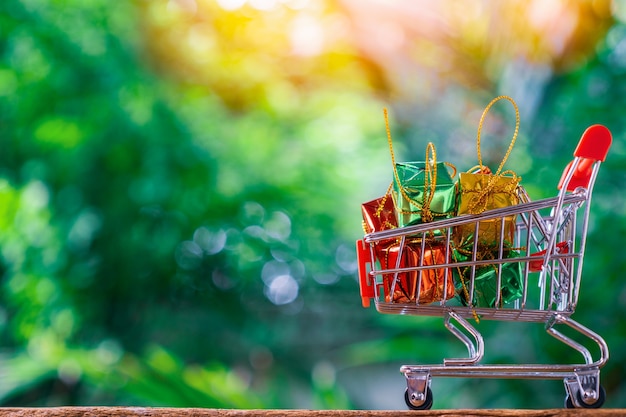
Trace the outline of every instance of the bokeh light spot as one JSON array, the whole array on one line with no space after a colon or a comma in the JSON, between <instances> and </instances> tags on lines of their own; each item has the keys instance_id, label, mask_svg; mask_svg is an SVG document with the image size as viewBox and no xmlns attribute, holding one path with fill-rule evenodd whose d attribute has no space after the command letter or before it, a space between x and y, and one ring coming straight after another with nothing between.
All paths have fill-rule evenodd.
<instances>
[{"instance_id":1,"label":"bokeh light spot","mask_svg":"<svg viewBox=\"0 0 626 417\"><path fill-rule=\"evenodd\" d=\"M317 19L312 16L304 14L295 19L292 23L291 31L290 35L292 48L292 52L296 55L307 56L313 56L318 55L323 52L325 35L323 28Z\"/></svg>"},{"instance_id":2,"label":"bokeh light spot","mask_svg":"<svg viewBox=\"0 0 626 417\"><path fill-rule=\"evenodd\" d=\"M211 276L213 284L218 288L225 291L231 289L235 287L235 281L228 275L224 271L217 269L213 271Z\"/></svg>"},{"instance_id":3,"label":"bokeh light spot","mask_svg":"<svg viewBox=\"0 0 626 417\"><path fill-rule=\"evenodd\" d=\"M256 202L248 201L242 206L240 214L240 218L243 224L248 225L256 225L261 224L265 216L265 210L262 205Z\"/></svg>"},{"instance_id":4,"label":"bokeh light spot","mask_svg":"<svg viewBox=\"0 0 626 417\"><path fill-rule=\"evenodd\" d=\"M250 6L258 10L267 11L274 9L278 5L278 1L276 0L248 0Z\"/></svg>"},{"instance_id":5,"label":"bokeh light spot","mask_svg":"<svg viewBox=\"0 0 626 417\"><path fill-rule=\"evenodd\" d=\"M203 255L202 250L199 245L192 241L185 241L180 243L176 251L175 255L177 264L183 269L187 270L191 270L197 268L201 264Z\"/></svg>"},{"instance_id":6,"label":"bokeh light spot","mask_svg":"<svg viewBox=\"0 0 626 417\"><path fill-rule=\"evenodd\" d=\"M348 273L352 273L356 272L357 268L357 262L356 255L353 248L349 247L346 245L340 245L337 249L335 258L338 265L341 269Z\"/></svg>"},{"instance_id":7,"label":"bokeh light spot","mask_svg":"<svg viewBox=\"0 0 626 417\"><path fill-rule=\"evenodd\" d=\"M277 261L270 261L265 263L262 269L261 273L261 277L264 283L269 286L274 279L279 276L289 274L289 266L285 263Z\"/></svg>"},{"instance_id":8,"label":"bokeh light spot","mask_svg":"<svg viewBox=\"0 0 626 417\"><path fill-rule=\"evenodd\" d=\"M315 273L317 274L313 274L313 276L314 280L320 284L325 285L330 285L335 283L339 281L339 276L335 274L331 273Z\"/></svg>"},{"instance_id":9,"label":"bokeh light spot","mask_svg":"<svg viewBox=\"0 0 626 417\"><path fill-rule=\"evenodd\" d=\"M77 249L89 247L95 235L101 227L102 221L99 215L93 210L89 209L85 209L77 216L71 229L68 236L68 240L72 247Z\"/></svg>"},{"instance_id":10,"label":"bokeh light spot","mask_svg":"<svg viewBox=\"0 0 626 417\"><path fill-rule=\"evenodd\" d=\"M288 215L282 212L274 212L268 221L264 224L267 234L271 237L280 241L284 241L290 236L291 232L291 220Z\"/></svg>"},{"instance_id":11,"label":"bokeh light spot","mask_svg":"<svg viewBox=\"0 0 626 417\"><path fill-rule=\"evenodd\" d=\"M59 365L57 370L59 377L65 384L72 385L79 381L83 371L81 366L79 362L72 358L67 358L62 361Z\"/></svg>"},{"instance_id":12,"label":"bokeh light spot","mask_svg":"<svg viewBox=\"0 0 626 417\"><path fill-rule=\"evenodd\" d=\"M26 208L27 207L33 210L38 210L43 208L47 206L49 201L49 193L48 189L45 184L39 181L35 181L28 184L24 190L22 194L22 202Z\"/></svg>"},{"instance_id":13,"label":"bokeh light spot","mask_svg":"<svg viewBox=\"0 0 626 417\"><path fill-rule=\"evenodd\" d=\"M207 255L213 255L222 251L226 245L227 235L225 231L220 229L214 232L205 227L200 227L194 233L193 240Z\"/></svg>"},{"instance_id":14,"label":"bokeh light spot","mask_svg":"<svg viewBox=\"0 0 626 417\"><path fill-rule=\"evenodd\" d=\"M124 352L122 347L119 342L112 339L108 339L101 342L98 346L96 350L96 357L98 362L106 366L112 365L119 361L122 357Z\"/></svg>"},{"instance_id":15,"label":"bokeh light spot","mask_svg":"<svg viewBox=\"0 0 626 417\"><path fill-rule=\"evenodd\" d=\"M336 371L334 366L329 361L323 360L316 363L312 370L312 379L315 385L321 388L327 389L332 388L335 383L336 377Z\"/></svg>"},{"instance_id":16,"label":"bokeh light spot","mask_svg":"<svg viewBox=\"0 0 626 417\"><path fill-rule=\"evenodd\" d=\"M276 305L283 305L291 303L297 298L299 290L299 285L293 277L289 275L280 275L272 280L270 284L266 288L265 293L269 300Z\"/></svg>"},{"instance_id":17,"label":"bokeh light spot","mask_svg":"<svg viewBox=\"0 0 626 417\"><path fill-rule=\"evenodd\" d=\"M217 0L218 5L223 9L229 11L237 10L238 9L242 7L246 2L246 0Z\"/></svg>"},{"instance_id":18,"label":"bokeh light spot","mask_svg":"<svg viewBox=\"0 0 626 417\"><path fill-rule=\"evenodd\" d=\"M15 92L18 86L18 81L14 71L6 69L0 69L0 96L6 96L10 95Z\"/></svg>"},{"instance_id":19,"label":"bokeh light spot","mask_svg":"<svg viewBox=\"0 0 626 417\"><path fill-rule=\"evenodd\" d=\"M36 127L34 134L35 138L41 142L58 145L67 148L73 148L81 142L85 134L76 122L61 118L50 118L43 121Z\"/></svg>"}]
</instances>

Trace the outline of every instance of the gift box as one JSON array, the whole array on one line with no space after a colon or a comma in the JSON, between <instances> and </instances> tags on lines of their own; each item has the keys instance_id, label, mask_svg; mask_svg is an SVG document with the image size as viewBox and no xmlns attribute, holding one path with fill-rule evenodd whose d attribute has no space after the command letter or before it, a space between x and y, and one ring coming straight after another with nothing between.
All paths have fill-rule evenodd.
<instances>
[{"instance_id":1,"label":"gift box","mask_svg":"<svg viewBox=\"0 0 626 417\"><path fill-rule=\"evenodd\" d=\"M472 173L460 173L459 178L459 186L460 194L458 210L458 215L469 214L479 214L486 210L508 207L519 203L517 191L519 184L519 176L495 176L490 174ZM511 245L514 241L516 215L504 216L504 224L502 218L498 218L480 221L478 229L478 239L481 244L491 244L495 247L499 247L501 236L505 244ZM468 236L475 235L475 223L470 223L463 225L457 226L454 233L456 242L467 241Z\"/></svg>"},{"instance_id":2,"label":"gift box","mask_svg":"<svg viewBox=\"0 0 626 417\"><path fill-rule=\"evenodd\" d=\"M519 128L519 112L516 103L509 96L499 96L492 100L485 109L480 120L477 135L478 166L459 174L459 198L457 215L461 216L466 214L477 215L489 210L508 207L519 203L518 189L521 179L511 170L504 171L503 168L514 146ZM480 143L482 126L486 115L494 103L502 99L508 99L513 105L515 110L516 122L514 134L505 155L495 173L483 164ZM477 238L481 244L491 244L494 248L499 247L501 242L509 246L513 244L514 239L516 216L512 215L504 218L504 225L501 218L480 221ZM455 243L467 241L469 236L475 236L475 222L455 227L454 235Z\"/></svg>"},{"instance_id":3,"label":"gift box","mask_svg":"<svg viewBox=\"0 0 626 417\"><path fill-rule=\"evenodd\" d=\"M395 206L398 226L402 227L451 217L455 216L457 195L457 183L452 179L456 174L456 169L453 165L443 162L437 162L436 150L434 144L428 143L426 149L426 159L422 162L402 162L396 163L389 129L388 120L385 113L389 145L393 169L393 189L392 194ZM454 171L451 175L449 168Z\"/></svg>"},{"instance_id":4,"label":"gift box","mask_svg":"<svg viewBox=\"0 0 626 417\"><path fill-rule=\"evenodd\" d=\"M489 264L476 266L474 272L474 289L471 307L501 307L512 302L521 297L523 285L522 274L522 263L512 261L500 264ZM472 266L454 267L454 273L459 299L463 305L470 305L470 294L471 288ZM488 246L478 245L475 261L498 259L499 252ZM453 257L456 262L474 261L472 250L456 249L453 252ZM503 247L502 258L511 258L520 257L519 252L512 248ZM501 264L500 277L500 287L498 287L498 276ZM499 302L496 306L496 300L498 292L500 295Z\"/></svg>"},{"instance_id":5,"label":"gift box","mask_svg":"<svg viewBox=\"0 0 626 417\"><path fill-rule=\"evenodd\" d=\"M384 196L365 203L361 205L363 221L363 229L366 234L396 228L398 227L394 205L392 197L388 193Z\"/></svg>"},{"instance_id":6,"label":"gift box","mask_svg":"<svg viewBox=\"0 0 626 417\"><path fill-rule=\"evenodd\" d=\"M389 193L384 196L365 203L361 205L363 221L363 229L365 234L397 228L396 214L392 198ZM378 241L374 246L374 254L377 261L385 258L385 254L388 247L396 242L396 239L391 238ZM390 187L388 191L392 188Z\"/></svg>"},{"instance_id":7,"label":"gift box","mask_svg":"<svg viewBox=\"0 0 626 417\"><path fill-rule=\"evenodd\" d=\"M422 253L422 241L415 240L406 244L400 256L400 244L397 243L386 248L382 251L379 259L382 270L416 267L421 266L432 266L434 267L421 270L413 270L405 272L383 274L383 285L386 302L403 303L414 303L427 304L445 299L452 299L455 295L455 289L452 270L448 266L436 267L450 263L451 250L446 250L446 246L439 243L426 242Z\"/></svg>"},{"instance_id":8,"label":"gift box","mask_svg":"<svg viewBox=\"0 0 626 417\"><path fill-rule=\"evenodd\" d=\"M434 164L428 161L423 162L406 162L396 163L393 187L393 200L396 208L397 222L400 227L423 223L452 217L455 213L457 193L457 186L449 172L447 164L442 162Z\"/></svg>"}]
</instances>

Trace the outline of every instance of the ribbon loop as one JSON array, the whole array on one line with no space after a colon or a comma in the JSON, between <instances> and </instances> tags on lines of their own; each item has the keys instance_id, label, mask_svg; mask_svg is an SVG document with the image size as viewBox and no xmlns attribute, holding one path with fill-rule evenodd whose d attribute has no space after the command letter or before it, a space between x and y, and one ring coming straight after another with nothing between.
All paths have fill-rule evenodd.
<instances>
[{"instance_id":1,"label":"ribbon loop","mask_svg":"<svg viewBox=\"0 0 626 417\"><path fill-rule=\"evenodd\" d=\"M417 201L409 196L405 187L402 183L399 176L393 146L390 129L387 109L384 109L385 124L395 183L397 184L398 190L401 196L407 201L409 205L415 208L408 211L400 209L400 214L420 214L422 223L431 222L438 217L446 217L453 212L440 213L431 211L431 204L435 195L438 180L437 175L437 156L435 147L432 142L427 143L426 154L424 165L424 188L423 197L421 202ZM453 171L451 177L455 176L457 171L455 166L449 163L444 163L444 165Z\"/></svg>"},{"instance_id":2,"label":"ribbon loop","mask_svg":"<svg viewBox=\"0 0 626 417\"><path fill-rule=\"evenodd\" d=\"M487 182L481 190L474 190L468 191L474 194L471 198L468 208L469 213L474 214L479 214L487 209L488 201L488 197L494 193L505 193L514 195L517 184L521 179L512 170L502 171L505 163L509 157L517 138L519 130L520 119L518 106L512 98L504 94L493 99L484 110L481 116L477 132L477 153L479 165L472 168L469 172L479 169L479 174L489 174L490 176ZM485 118L492 106L498 101L503 99L508 100L514 106L516 120L514 133L508 148L496 172L492 174L491 170L483 164L480 145L481 141L481 133ZM497 185L499 178L503 178L505 174L511 174L511 181L505 184Z\"/></svg>"},{"instance_id":3,"label":"ribbon loop","mask_svg":"<svg viewBox=\"0 0 626 417\"><path fill-rule=\"evenodd\" d=\"M480 146L481 133L485 118L492 106L498 101L504 99L508 100L514 106L516 120L514 133L512 139L503 159L500 164L495 174L498 175L501 173L502 169L512 150L518 135L520 122L519 110L515 101L509 96L501 95L502 96L495 97L487 106L484 110L481 116L477 132L477 151L478 161L482 171L483 167Z\"/></svg>"}]
</instances>

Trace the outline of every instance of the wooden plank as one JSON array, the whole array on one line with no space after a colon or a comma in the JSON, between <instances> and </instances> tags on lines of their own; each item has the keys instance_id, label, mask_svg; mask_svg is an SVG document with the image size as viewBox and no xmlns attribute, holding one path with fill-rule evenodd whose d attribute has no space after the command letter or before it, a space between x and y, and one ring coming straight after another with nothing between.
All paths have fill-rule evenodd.
<instances>
[{"instance_id":1,"label":"wooden plank","mask_svg":"<svg viewBox=\"0 0 626 417\"><path fill-rule=\"evenodd\" d=\"M181 408L120 407L51 407L47 408L0 408L0 417L136 417L249 417L255 416L266 417L398 417L436 417L494 417L498 416L509 417L609 417L626 416L626 409L598 409L594 410L580 409L517 410L504 409L494 410L460 410L396 411L388 410L384 411L368 410L243 410L221 409Z\"/></svg>"}]
</instances>

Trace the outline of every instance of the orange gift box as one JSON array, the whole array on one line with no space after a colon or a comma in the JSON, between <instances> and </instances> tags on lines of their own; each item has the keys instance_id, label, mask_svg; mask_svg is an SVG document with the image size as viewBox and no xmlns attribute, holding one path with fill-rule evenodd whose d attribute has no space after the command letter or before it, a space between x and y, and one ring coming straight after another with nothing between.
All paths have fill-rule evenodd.
<instances>
[{"instance_id":1,"label":"orange gift box","mask_svg":"<svg viewBox=\"0 0 626 417\"><path fill-rule=\"evenodd\" d=\"M417 267L432 267L419 270L411 270L403 272L383 274L383 285L386 302L403 303L412 303L427 304L445 299L450 299L455 296L452 269L446 266L434 267L450 263L450 250L446 251L446 246L441 244L426 242L422 253L422 241L407 242L402 252L399 263L398 256L400 252L400 247L399 243L392 244L383 249L377 251L377 257L381 264L381 270Z\"/></svg>"}]
</instances>

